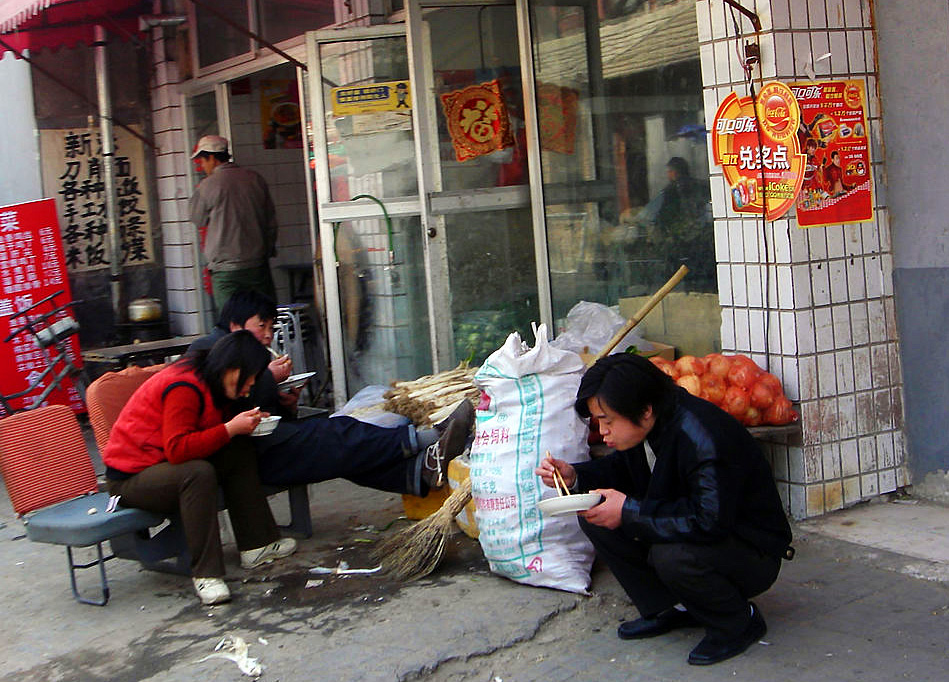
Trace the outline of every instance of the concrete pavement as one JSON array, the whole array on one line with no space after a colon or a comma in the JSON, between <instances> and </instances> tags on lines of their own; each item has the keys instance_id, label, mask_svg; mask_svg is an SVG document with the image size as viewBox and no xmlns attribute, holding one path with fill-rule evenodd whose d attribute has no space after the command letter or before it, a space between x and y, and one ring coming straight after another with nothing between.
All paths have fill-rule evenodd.
<instances>
[{"instance_id":1,"label":"concrete pavement","mask_svg":"<svg viewBox=\"0 0 949 682\"><path fill-rule=\"evenodd\" d=\"M310 488L316 533L293 558L250 573L238 568L236 548L228 546L229 582L236 599L229 605L201 607L186 578L143 571L135 563L119 560L108 562L112 599L104 609L75 603L69 590L64 549L27 542L4 494L0 500L0 581L4 616L0 624L0 681L97 680L126 681L246 680L233 661L218 658L200 662L227 633L242 637L264 668L261 680L303 681L414 680L501 682L580 680L790 680L801 681L945 680L949 657L949 508L910 499L866 505L795 525L797 557L785 565L776 586L757 599L770 628L766 637L742 656L706 669L686 665L686 656L702 634L689 629L639 643L618 640L614 631L620 621L637 615L608 571L596 566L591 597L522 586L490 574L476 542L458 533L439 572L424 580L403 586L384 576L316 576L307 571L314 566L370 567L368 550L387 525L389 534L400 526L401 498L334 480ZM283 500L274 498L276 516L286 518Z\"/></svg>"}]
</instances>

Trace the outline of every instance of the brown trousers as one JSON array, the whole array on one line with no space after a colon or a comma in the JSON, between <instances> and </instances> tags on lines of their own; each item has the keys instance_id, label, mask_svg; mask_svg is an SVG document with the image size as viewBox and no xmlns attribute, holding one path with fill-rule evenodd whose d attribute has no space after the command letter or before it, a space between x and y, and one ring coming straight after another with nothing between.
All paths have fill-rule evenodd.
<instances>
[{"instance_id":1,"label":"brown trousers","mask_svg":"<svg viewBox=\"0 0 949 682\"><path fill-rule=\"evenodd\" d=\"M239 551L262 547L277 540L279 533L267 500L261 488L257 470L256 452L247 436L239 436L207 459L197 459L178 464L164 462L152 466L125 480L108 480L109 493L121 496L120 505L168 515L179 513L191 557L191 572L193 577L224 577L225 571L218 519L218 486L222 491Z\"/></svg>"}]
</instances>

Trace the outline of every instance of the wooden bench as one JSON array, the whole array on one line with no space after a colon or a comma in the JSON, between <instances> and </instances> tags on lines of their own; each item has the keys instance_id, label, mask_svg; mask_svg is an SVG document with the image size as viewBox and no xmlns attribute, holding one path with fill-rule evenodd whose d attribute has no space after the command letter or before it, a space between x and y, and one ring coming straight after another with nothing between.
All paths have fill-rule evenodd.
<instances>
[{"instance_id":1,"label":"wooden bench","mask_svg":"<svg viewBox=\"0 0 949 682\"><path fill-rule=\"evenodd\" d=\"M108 372L91 383L87 388L86 397L89 419L99 452L103 452L108 442L111 430L122 408L137 388L165 365L153 365L145 367L131 366L117 372ZM160 532L166 533L165 543L150 542L147 548L135 547L127 542L113 540L111 544L115 555L124 558L138 560L149 569L190 574L190 560L181 527L174 522ZM266 494L270 495L287 492L291 523L280 527L285 534L303 538L312 537L312 525L308 488L304 483L290 486L263 486Z\"/></svg>"}]
</instances>

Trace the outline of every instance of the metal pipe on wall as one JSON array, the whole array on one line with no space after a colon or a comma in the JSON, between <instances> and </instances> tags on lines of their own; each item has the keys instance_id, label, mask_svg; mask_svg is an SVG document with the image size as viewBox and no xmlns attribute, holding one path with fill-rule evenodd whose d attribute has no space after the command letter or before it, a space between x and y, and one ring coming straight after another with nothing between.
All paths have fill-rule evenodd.
<instances>
[{"instance_id":1,"label":"metal pipe on wall","mask_svg":"<svg viewBox=\"0 0 949 682\"><path fill-rule=\"evenodd\" d=\"M111 299L115 324L121 321L121 284L122 260L121 242L117 215L114 158L115 151L114 146L111 104L108 76L106 33L104 26L96 24L94 38L94 59L102 152L103 171L107 232L110 251L110 285Z\"/></svg>"}]
</instances>

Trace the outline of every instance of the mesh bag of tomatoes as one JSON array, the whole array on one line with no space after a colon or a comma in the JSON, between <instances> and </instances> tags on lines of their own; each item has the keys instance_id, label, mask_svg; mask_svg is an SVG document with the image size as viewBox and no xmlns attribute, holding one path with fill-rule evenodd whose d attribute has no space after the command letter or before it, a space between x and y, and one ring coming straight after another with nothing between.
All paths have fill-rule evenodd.
<instances>
[{"instance_id":1,"label":"mesh bag of tomatoes","mask_svg":"<svg viewBox=\"0 0 949 682\"><path fill-rule=\"evenodd\" d=\"M799 416L792 408L790 400L784 395L783 388L778 378L758 367L752 359L743 355L726 355L714 353L704 357L684 356L673 362L657 357L649 359L691 394L710 401L735 417L745 426L774 425L784 425L798 420Z\"/></svg>"}]
</instances>

